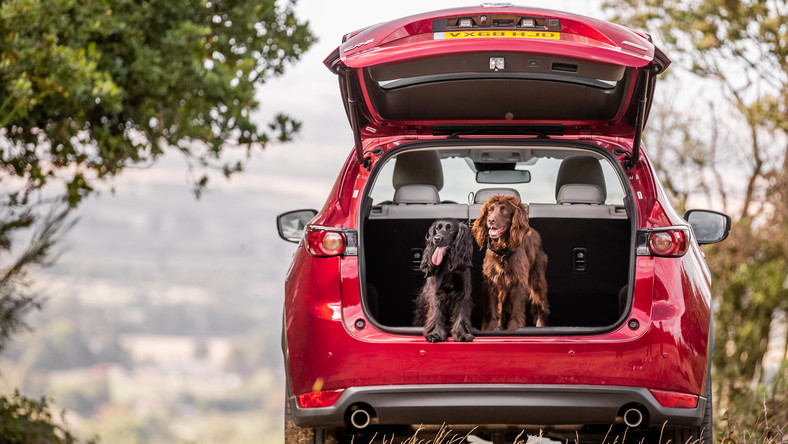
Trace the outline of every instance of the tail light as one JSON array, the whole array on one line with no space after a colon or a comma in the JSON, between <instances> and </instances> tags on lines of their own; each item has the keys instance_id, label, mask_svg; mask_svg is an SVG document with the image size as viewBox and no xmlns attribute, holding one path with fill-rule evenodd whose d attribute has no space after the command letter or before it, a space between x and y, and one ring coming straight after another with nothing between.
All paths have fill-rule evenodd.
<instances>
[{"instance_id":1,"label":"tail light","mask_svg":"<svg viewBox=\"0 0 788 444\"><path fill-rule=\"evenodd\" d=\"M667 257L679 257L684 255L688 248L688 240L689 238L688 229L670 229L662 231L653 231L649 233L649 242L648 240L649 249L652 255Z\"/></svg>"},{"instance_id":2,"label":"tail light","mask_svg":"<svg viewBox=\"0 0 788 444\"><path fill-rule=\"evenodd\" d=\"M649 389L649 390L662 407L679 408L693 408L697 407L698 401L698 396L684 393Z\"/></svg>"},{"instance_id":3,"label":"tail light","mask_svg":"<svg viewBox=\"0 0 788 444\"><path fill-rule=\"evenodd\" d=\"M345 390L341 389L339 390L323 391L319 391L298 395L298 405L302 408L317 408L333 406Z\"/></svg>"},{"instance_id":4,"label":"tail light","mask_svg":"<svg viewBox=\"0 0 788 444\"><path fill-rule=\"evenodd\" d=\"M342 254L345 246L345 237L339 232L316 229L312 229L307 232L307 246L310 253L315 256L336 256Z\"/></svg>"},{"instance_id":5,"label":"tail light","mask_svg":"<svg viewBox=\"0 0 788 444\"><path fill-rule=\"evenodd\" d=\"M308 250L313 256L320 257L327 257L345 255L357 255L356 240L356 234L355 230L339 228L317 226L311 225L306 227L306 245Z\"/></svg>"},{"instance_id":6,"label":"tail light","mask_svg":"<svg viewBox=\"0 0 788 444\"><path fill-rule=\"evenodd\" d=\"M684 227L670 227L662 229L653 229L639 233L638 246L638 255L645 256L649 255L663 257L681 257L686 253L689 247L689 241L690 237L688 228Z\"/></svg>"}]
</instances>

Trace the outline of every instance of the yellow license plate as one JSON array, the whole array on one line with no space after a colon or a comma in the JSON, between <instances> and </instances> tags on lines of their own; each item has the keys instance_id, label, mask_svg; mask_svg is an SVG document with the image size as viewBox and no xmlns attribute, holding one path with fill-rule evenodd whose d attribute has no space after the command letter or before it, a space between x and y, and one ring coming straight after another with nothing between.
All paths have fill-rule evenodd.
<instances>
[{"instance_id":1,"label":"yellow license plate","mask_svg":"<svg viewBox=\"0 0 788 444\"><path fill-rule=\"evenodd\" d=\"M555 40L560 39L560 32L537 31L515 30L485 30L483 31L453 31L449 32L435 33L435 39L454 39L477 38L520 38L543 39L551 39Z\"/></svg>"}]
</instances>

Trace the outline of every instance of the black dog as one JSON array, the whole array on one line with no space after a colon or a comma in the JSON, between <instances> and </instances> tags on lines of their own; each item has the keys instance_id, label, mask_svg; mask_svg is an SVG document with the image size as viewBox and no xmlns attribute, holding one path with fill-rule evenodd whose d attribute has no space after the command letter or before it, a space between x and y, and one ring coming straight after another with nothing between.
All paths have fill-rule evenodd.
<instances>
[{"instance_id":1,"label":"black dog","mask_svg":"<svg viewBox=\"0 0 788 444\"><path fill-rule=\"evenodd\" d=\"M441 342L446 340L448 330L455 341L468 342L473 341L470 318L473 305L471 297L471 272L472 240L468 225L453 219L441 219L432 223L426 236L426 244L420 267L425 272L426 282L416 300L415 325L424 327L424 335L428 342Z\"/></svg>"}]
</instances>

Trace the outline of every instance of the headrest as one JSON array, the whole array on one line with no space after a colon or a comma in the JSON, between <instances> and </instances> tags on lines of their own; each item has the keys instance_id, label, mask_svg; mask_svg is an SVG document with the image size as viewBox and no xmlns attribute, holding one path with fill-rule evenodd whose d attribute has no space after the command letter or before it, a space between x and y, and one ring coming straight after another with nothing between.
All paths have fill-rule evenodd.
<instances>
[{"instance_id":1,"label":"headrest","mask_svg":"<svg viewBox=\"0 0 788 444\"><path fill-rule=\"evenodd\" d=\"M395 191L393 199L393 204L397 205L404 204L439 204L440 200L437 188L432 185L403 185Z\"/></svg>"},{"instance_id":2,"label":"headrest","mask_svg":"<svg viewBox=\"0 0 788 444\"><path fill-rule=\"evenodd\" d=\"M474 196L474 203L484 203L490 198L496 195L502 195L518 197L516 198L520 199L519 192L515 189L511 188L485 188L477 191Z\"/></svg>"},{"instance_id":3,"label":"headrest","mask_svg":"<svg viewBox=\"0 0 788 444\"><path fill-rule=\"evenodd\" d=\"M432 185L438 190L442 189L444 182L442 169L439 156L437 151L414 151L404 153L396 157L392 180L395 190L405 185L420 184Z\"/></svg>"},{"instance_id":4,"label":"headrest","mask_svg":"<svg viewBox=\"0 0 788 444\"><path fill-rule=\"evenodd\" d=\"M558 204L595 204L599 205L604 203L604 200L601 189L596 185L580 184L568 184L562 186L558 192L557 201Z\"/></svg>"},{"instance_id":5,"label":"headrest","mask_svg":"<svg viewBox=\"0 0 788 444\"><path fill-rule=\"evenodd\" d=\"M585 184L596 185L602 193L602 201L606 200L606 187L603 172L599 160L592 156L579 155L569 157L563 160L561 164L557 175L555 192L557 202L559 191L564 185L571 184Z\"/></svg>"}]
</instances>

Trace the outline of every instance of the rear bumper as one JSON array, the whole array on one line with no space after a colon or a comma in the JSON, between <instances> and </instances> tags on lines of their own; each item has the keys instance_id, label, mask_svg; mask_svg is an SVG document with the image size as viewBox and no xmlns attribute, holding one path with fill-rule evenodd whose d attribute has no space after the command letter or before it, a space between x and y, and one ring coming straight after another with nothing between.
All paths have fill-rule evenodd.
<instances>
[{"instance_id":1,"label":"rear bumper","mask_svg":"<svg viewBox=\"0 0 788 444\"><path fill-rule=\"evenodd\" d=\"M347 389L333 406L321 408L299 408L294 396L288 399L291 417L297 425L326 427L347 425L351 412L358 406L371 407L372 422L383 425L426 424L499 424L533 426L603 424L611 424L620 419L624 407L639 406L645 415L644 426L660 426L666 421L671 425L697 426L703 418L706 399L701 397L695 409L662 407L646 388L618 386L556 385L482 385L425 385L352 387Z\"/></svg>"}]
</instances>

